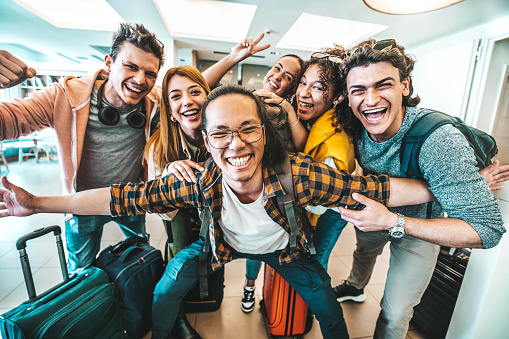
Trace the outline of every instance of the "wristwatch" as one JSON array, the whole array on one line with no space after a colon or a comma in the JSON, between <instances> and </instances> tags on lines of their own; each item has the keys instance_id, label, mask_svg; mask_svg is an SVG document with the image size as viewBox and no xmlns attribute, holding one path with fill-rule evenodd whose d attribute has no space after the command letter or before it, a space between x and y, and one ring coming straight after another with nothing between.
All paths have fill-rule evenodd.
<instances>
[{"instance_id":1,"label":"wristwatch","mask_svg":"<svg viewBox=\"0 0 509 339\"><path fill-rule=\"evenodd\" d=\"M397 225L389 229L389 235L394 238L402 238L405 234L404 228L405 224L405 216L399 213L396 213L398 217Z\"/></svg>"}]
</instances>

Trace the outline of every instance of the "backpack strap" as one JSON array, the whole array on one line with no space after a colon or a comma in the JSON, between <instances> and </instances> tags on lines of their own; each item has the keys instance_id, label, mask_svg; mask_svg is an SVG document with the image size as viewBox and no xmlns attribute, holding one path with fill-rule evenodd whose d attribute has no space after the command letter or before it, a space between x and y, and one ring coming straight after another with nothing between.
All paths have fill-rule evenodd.
<instances>
[{"instance_id":1,"label":"backpack strap","mask_svg":"<svg viewBox=\"0 0 509 339\"><path fill-rule=\"evenodd\" d=\"M277 164L276 173L286 195L278 196L276 198L281 212L287 217L290 227L290 248L293 252L296 248L296 238L299 231L297 223L298 218L300 217L302 224L303 230L307 239L307 243L311 254L317 254L311 237L310 226L306 216L301 216L300 210L295 203L294 187L292 177L291 165L289 157L285 157L285 160L283 164Z\"/></svg>"},{"instance_id":2,"label":"backpack strap","mask_svg":"<svg viewBox=\"0 0 509 339\"><path fill-rule=\"evenodd\" d=\"M431 133L439 127L446 124L454 124L454 121L447 115L437 111L431 111L430 111L417 119L412 125L403 138L400 151L400 166L402 172L409 178L423 179L423 176L419 166L419 157L420 151L424 142Z\"/></svg>"},{"instance_id":3,"label":"backpack strap","mask_svg":"<svg viewBox=\"0 0 509 339\"><path fill-rule=\"evenodd\" d=\"M199 236L204 237L205 241L203 246L202 251L199 256L199 275L200 297L201 299L208 297L208 282L207 275L208 261L207 261L210 250L210 236L208 230L211 218L212 218L210 208L207 204L203 196L201 189L201 185L198 185L199 189L199 198L201 201L202 209L198 212L200 212L201 224ZM208 158L202 167L207 168L213 158Z\"/></svg>"}]
</instances>

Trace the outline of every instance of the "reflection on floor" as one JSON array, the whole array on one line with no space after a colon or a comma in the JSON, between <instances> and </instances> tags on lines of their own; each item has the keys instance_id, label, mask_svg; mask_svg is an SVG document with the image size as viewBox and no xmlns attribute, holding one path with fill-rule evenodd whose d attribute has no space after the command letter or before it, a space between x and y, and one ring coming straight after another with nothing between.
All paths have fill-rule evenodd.
<instances>
[{"instance_id":1,"label":"reflection on floor","mask_svg":"<svg viewBox=\"0 0 509 339\"><path fill-rule=\"evenodd\" d=\"M266 338L267 336L258 303L252 313L246 314L241 311L240 305L245 268L244 260L238 260L227 264L226 269L225 297L220 310L210 313L187 314L191 323L205 339L210 338ZM0 315L27 299L27 295L15 242L20 236L37 228L56 224L63 227L62 215L49 214L32 216L24 218L8 217L0 220ZM376 321L380 309L379 305L383 292L388 265L389 252L387 248L376 264L370 283L366 288L367 298L364 303L345 302L342 305L351 338L372 338ZM50 163L42 162L37 163L32 159L21 164L10 163L8 177L11 182L22 186L32 193L38 195L58 195L61 191L58 162L54 161ZM39 293L59 282L61 278L54 239L51 235L28 242L27 249L37 289ZM341 236L332 253L329 265L329 271L334 286L346 279L352 264L352 254L355 247L355 234L352 226L348 225ZM162 249L167 239L161 220L156 216L150 214L147 218L147 229L151 236L151 245ZM102 249L123 239L123 235L116 224L112 223L105 227L102 242ZM316 319L312 331L304 337L307 339L322 338ZM416 339L425 337L411 326L406 338ZM258 302L261 299L262 271L257 282L256 297ZM150 339L150 333L144 337Z\"/></svg>"}]
</instances>

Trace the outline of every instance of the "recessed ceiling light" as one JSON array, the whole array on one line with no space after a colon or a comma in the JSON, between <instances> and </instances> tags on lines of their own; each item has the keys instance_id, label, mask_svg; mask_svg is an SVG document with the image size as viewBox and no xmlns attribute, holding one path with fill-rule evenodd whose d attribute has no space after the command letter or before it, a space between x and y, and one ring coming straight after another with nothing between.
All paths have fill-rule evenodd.
<instances>
[{"instance_id":1,"label":"recessed ceiling light","mask_svg":"<svg viewBox=\"0 0 509 339\"><path fill-rule=\"evenodd\" d=\"M364 2L367 6L376 11L388 14L415 14L427 12L436 10L450 6L458 3L464 0L393 0L389 1L385 0L364 0Z\"/></svg>"},{"instance_id":2,"label":"recessed ceiling light","mask_svg":"<svg viewBox=\"0 0 509 339\"><path fill-rule=\"evenodd\" d=\"M253 5L241 4L222 1L200 0L153 0L170 33L174 37L189 38L220 41L234 42L236 43L246 37L252 22L257 6Z\"/></svg>"},{"instance_id":3,"label":"recessed ceiling light","mask_svg":"<svg viewBox=\"0 0 509 339\"><path fill-rule=\"evenodd\" d=\"M346 48L351 47L359 42L372 37L374 35L388 28L387 26L362 22L302 13L301 15L278 43L275 47L280 48L294 49L308 51L317 51L324 47L330 47L334 43L342 45Z\"/></svg>"},{"instance_id":4,"label":"recessed ceiling light","mask_svg":"<svg viewBox=\"0 0 509 339\"><path fill-rule=\"evenodd\" d=\"M116 31L120 23L124 21L120 15L116 12L106 0L16 0L12 0L26 9L53 25L60 28L112 31Z\"/></svg>"}]
</instances>

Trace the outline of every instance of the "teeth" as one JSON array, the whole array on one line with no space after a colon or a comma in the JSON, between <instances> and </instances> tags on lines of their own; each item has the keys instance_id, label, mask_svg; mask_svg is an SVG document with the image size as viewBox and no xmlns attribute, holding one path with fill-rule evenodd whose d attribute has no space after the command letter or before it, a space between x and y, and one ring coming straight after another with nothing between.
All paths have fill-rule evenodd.
<instances>
[{"instance_id":1,"label":"teeth","mask_svg":"<svg viewBox=\"0 0 509 339\"><path fill-rule=\"evenodd\" d=\"M130 90L137 93L141 93L143 91L140 89L138 89L134 87L129 84L126 83L126 87Z\"/></svg>"},{"instance_id":2,"label":"teeth","mask_svg":"<svg viewBox=\"0 0 509 339\"><path fill-rule=\"evenodd\" d=\"M251 155L246 156L237 158L228 158L227 161L232 165L236 167L239 167L245 165L251 157Z\"/></svg>"},{"instance_id":3,"label":"teeth","mask_svg":"<svg viewBox=\"0 0 509 339\"><path fill-rule=\"evenodd\" d=\"M375 109L367 110L363 111L363 114L367 121L368 120L370 122L377 122L383 119L385 115L386 111L386 108L378 108L380 109Z\"/></svg>"},{"instance_id":4,"label":"teeth","mask_svg":"<svg viewBox=\"0 0 509 339\"><path fill-rule=\"evenodd\" d=\"M190 116L195 115L200 111L196 109L194 110L187 111L183 113L181 114L185 116Z\"/></svg>"},{"instance_id":5,"label":"teeth","mask_svg":"<svg viewBox=\"0 0 509 339\"><path fill-rule=\"evenodd\" d=\"M279 88L278 85L277 85L272 81L269 79L268 81L270 85L277 89Z\"/></svg>"},{"instance_id":6,"label":"teeth","mask_svg":"<svg viewBox=\"0 0 509 339\"><path fill-rule=\"evenodd\" d=\"M368 114L377 113L381 112L385 110L385 108L380 108L378 109L366 110L365 109L364 114Z\"/></svg>"},{"instance_id":7,"label":"teeth","mask_svg":"<svg viewBox=\"0 0 509 339\"><path fill-rule=\"evenodd\" d=\"M300 106L307 108L313 107L313 104L311 104L302 102L301 101Z\"/></svg>"}]
</instances>

